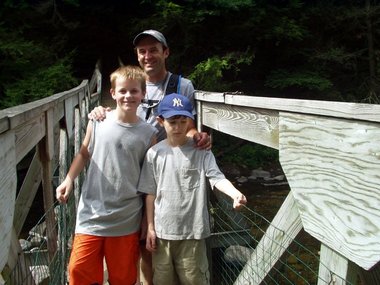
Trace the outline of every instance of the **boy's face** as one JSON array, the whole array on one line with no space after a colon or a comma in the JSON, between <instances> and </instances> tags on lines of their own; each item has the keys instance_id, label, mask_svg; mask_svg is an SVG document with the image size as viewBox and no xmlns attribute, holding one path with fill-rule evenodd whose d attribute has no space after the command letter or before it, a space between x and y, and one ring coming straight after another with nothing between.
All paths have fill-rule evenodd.
<instances>
[{"instance_id":1,"label":"boy's face","mask_svg":"<svg viewBox=\"0 0 380 285\"><path fill-rule=\"evenodd\" d=\"M158 118L159 123L165 128L168 137L174 138L177 139L181 139L186 138L187 131L188 129L188 125L190 121L190 118L183 116L175 116L167 119L163 119L159 117Z\"/></svg>"},{"instance_id":2,"label":"boy's face","mask_svg":"<svg viewBox=\"0 0 380 285\"><path fill-rule=\"evenodd\" d=\"M118 77L115 82L115 88L110 91L113 99L115 100L118 107L125 111L136 112L137 108L141 102L141 100L145 97L145 93L142 91L141 84L138 80L122 78Z\"/></svg>"},{"instance_id":3,"label":"boy's face","mask_svg":"<svg viewBox=\"0 0 380 285\"><path fill-rule=\"evenodd\" d=\"M137 58L140 65L148 76L153 76L161 72L165 69L165 61L169 54L169 48L164 49L163 45L152 37L148 36L139 41L137 47L136 45Z\"/></svg>"}]
</instances>

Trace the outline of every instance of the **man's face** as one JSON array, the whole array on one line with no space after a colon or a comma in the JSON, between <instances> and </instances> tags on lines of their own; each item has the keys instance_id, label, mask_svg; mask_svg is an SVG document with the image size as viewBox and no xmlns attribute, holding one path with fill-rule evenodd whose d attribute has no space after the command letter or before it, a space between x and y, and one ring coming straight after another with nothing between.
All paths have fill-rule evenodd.
<instances>
[{"instance_id":1,"label":"man's face","mask_svg":"<svg viewBox=\"0 0 380 285\"><path fill-rule=\"evenodd\" d=\"M140 40L136 46L136 50L139 64L144 70L148 76L154 76L162 73L166 71L165 66L165 61L169 54L169 49L167 48L164 49L163 45L154 38L150 36L146 36L146 37Z\"/></svg>"}]
</instances>

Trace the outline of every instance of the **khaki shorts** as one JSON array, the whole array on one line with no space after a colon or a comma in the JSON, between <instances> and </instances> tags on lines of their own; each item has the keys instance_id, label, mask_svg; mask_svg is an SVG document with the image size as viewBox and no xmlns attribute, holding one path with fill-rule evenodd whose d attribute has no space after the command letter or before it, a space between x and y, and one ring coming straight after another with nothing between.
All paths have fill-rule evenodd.
<instances>
[{"instance_id":1,"label":"khaki shorts","mask_svg":"<svg viewBox=\"0 0 380 285\"><path fill-rule=\"evenodd\" d=\"M210 277L208 267L208 262L206 252L206 245L205 240L169 240L157 239L157 249L153 254L153 271L154 269L153 282L156 285L173 285L177 284L186 285L210 285Z\"/></svg>"}]
</instances>

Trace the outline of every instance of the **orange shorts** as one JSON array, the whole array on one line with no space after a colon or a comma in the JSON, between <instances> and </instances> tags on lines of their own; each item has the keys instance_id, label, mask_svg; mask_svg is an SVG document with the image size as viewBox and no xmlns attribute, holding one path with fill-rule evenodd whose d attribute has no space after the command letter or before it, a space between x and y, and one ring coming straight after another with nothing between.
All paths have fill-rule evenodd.
<instances>
[{"instance_id":1,"label":"orange shorts","mask_svg":"<svg viewBox=\"0 0 380 285\"><path fill-rule=\"evenodd\" d=\"M103 260L105 259L107 266L109 283L113 285L130 285L135 284L137 277L137 264L139 256L139 233L135 233L130 235L118 237L104 237L81 234L75 234L69 265L69 285L76 285L103 284Z\"/></svg>"}]
</instances>

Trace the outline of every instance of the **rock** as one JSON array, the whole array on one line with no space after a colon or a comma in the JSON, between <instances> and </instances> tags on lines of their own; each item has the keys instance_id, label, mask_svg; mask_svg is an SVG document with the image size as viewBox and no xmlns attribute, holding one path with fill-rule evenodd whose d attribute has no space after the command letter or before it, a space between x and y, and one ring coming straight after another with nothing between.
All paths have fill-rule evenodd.
<instances>
[{"instance_id":1,"label":"rock","mask_svg":"<svg viewBox=\"0 0 380 285\"><path fill-rule=\"evenodd\" d=\"M238 178L237 181L239 183L246 183L248 180L248 178L244 176L242 176Z\"/></svg>"},{"instance_id":2,"label":"rock","mask_svg":"<svg viewBox=\"0 0 380 285\"><path fill-rule=\"evenodd\" d=\"M251 179L255 177L256 177L256 179L260 178L264 179L266 178L270 178L271 175L270 172L260 169L254 169L256 170L252 170L251 173L250 177Z\"/></svg>"},{"instance_id":3,"label":"rock","mask_svg":"<svg viewBox=\"0 0 380 285\"><path fill-rule=\"evenodd\" d=\"M253 251L253 250L247 247L242 246L238 245L231 245L226 249L224 254L224 258L227 262L245 264L250 258Z\"/></svg>"},{"instance_id":4,"label":"rock","mask_svg":"<svg viewBox=\"0 0 380 285\"><path fill-rule=\"evenodd\" d=\"M25 251L31 248L32 247L32 243L31 242L24 239L19 239L19 242L21 247L23 251Z\"/></svg>"}]
</instances>

